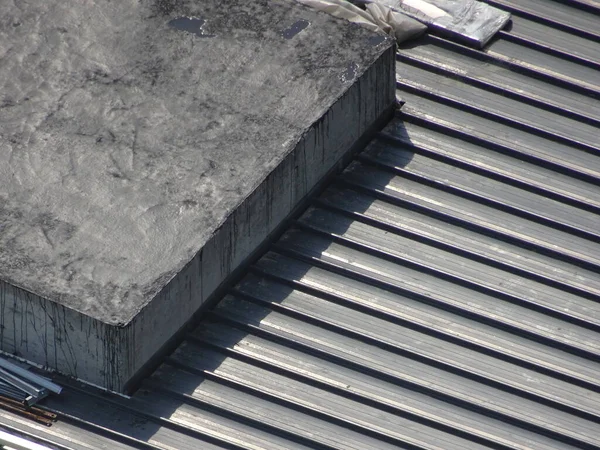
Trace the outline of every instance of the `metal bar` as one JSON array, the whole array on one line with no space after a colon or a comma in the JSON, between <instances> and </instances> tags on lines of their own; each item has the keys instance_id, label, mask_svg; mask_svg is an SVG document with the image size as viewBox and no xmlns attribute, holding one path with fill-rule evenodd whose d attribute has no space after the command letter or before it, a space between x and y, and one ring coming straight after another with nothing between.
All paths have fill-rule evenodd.
<instances>
[{"instance_id":1,"label":"metal bar","mask_svg":"<svg viewBox=\"0 0 600 450\"><path fill-rule=\"evenodd\" d=\"M63 388L56 384L41 376L35 374L0 357L0 368L2 368L29 381L47 389L48 390L56 394L60 394Z\"/></svg>"},{"instance_id":2,"label":"metal bar","mask_svg":"<svg viewBox=\"0 0 600 450\"><path fill-rule=\"evenodd\" d=\"M47 392L44 388L40 389L28 383L22 379L15 375L10 373L5 370L0 368L0 378L6 383L10 384L15 387L19 389L33 397L38 398L42 398L46 396Z\"/></svg>"},{"instance_id":3,"label":"metal bar","mask_svg":"<svg viewBox=\"0 0 600 450\"><path fill-rule=\"evenodd\" d=\"M53 420L41 414L29 411L26 407L11 399L0 396L0 407L12 412L18 414L42 424L46 426L51 426L53 421Z\"/></svg>"},{"instance_id":4,"label":"metal bar","mask_svg":"<svg viewBox=\"0 0 600 450\"><path fill-rule=\"evenodd\" d=\"M0 391L13 394L20 398L20 396L24 398L26 394L24 392L5 382L0 380Z\"/></svg>"},{"instance_id":5,"label":"metal bar","mask_svg":"<svg viewBox=\"0 0 600 450\"><path fill-rule=\"evenodd\" d=\"M57 414L40 408L35 406L27 408L27 411L38 415L46 418L55 422L57 418ZM7 398L1 397L0 396L0 400L7 404L11 404L18 407L24 407L21 403L15 400Z\"/></svg>"}]
</instances>

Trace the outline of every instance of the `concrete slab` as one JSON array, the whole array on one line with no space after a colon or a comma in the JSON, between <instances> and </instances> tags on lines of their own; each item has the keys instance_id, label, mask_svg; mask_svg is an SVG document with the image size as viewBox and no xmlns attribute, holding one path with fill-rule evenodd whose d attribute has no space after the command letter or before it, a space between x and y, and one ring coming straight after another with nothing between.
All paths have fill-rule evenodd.
<instances>
[{"instance_id":1,"label":"concrete slab","mask_svg":"<svg viewBox=\"0 0 600 450\"><path fill-rule=\"evenodd\" d=\"M192 1L160 0L54 0L40 1L8 0L0 3L0 348L6 352L112 390L123 391L128 381L191 316L232 270L265 238L378 117L394 103L394 42L346 22L318 13L289 0L214 0Z\"/></svg>"}]
</instances>

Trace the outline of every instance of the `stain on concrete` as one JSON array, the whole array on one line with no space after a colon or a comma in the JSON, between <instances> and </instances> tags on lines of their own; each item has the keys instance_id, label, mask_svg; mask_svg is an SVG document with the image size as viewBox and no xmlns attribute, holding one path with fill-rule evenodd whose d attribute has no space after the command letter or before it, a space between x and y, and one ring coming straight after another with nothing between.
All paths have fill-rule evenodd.
<instances>
[{"instance_id":1,"label":"stain on concrete","mask_svg":"<svg viewBox=\"0 0 600 450\"><path fill-rule=\"evenodd\" d=\"M174 19L168 22L168 26L169 26L178 30L187 32L203 38L208 38L215 37L215 35L207 33L202 29L206 21L204 19L192 17L179 17L181 18Z\"/></svg>"},{"instance_id":2,"label":"stain on concrete","mask_svg":"<svg viewBox=\"0 0 600 450\"><path fill-rule=\"evenodd\" d=\"M340 76L340 80L344 83L347 83L353 81L356 77L358 72L359 66L357 63L351 62L342 73Z\"/></svg>"},{"instance_id":3,"label":"stain on concrete","mask_svg":"<svg viewBox=\"0 0 600 450\"><path fill-rule=\"evenodd\" d=\"M373 36L369 37L368 42L371 46L375 47L379 45L387 40L387 36L377 35L375 36Z\"/></svg>"},{"instance_id":4,"label":"stain on concrete","mask_svg":"<svg viewBox=\"0 0 600 450\"><path fill-rule=\"evenodd\" d=\"M281 31L281 35L286 39L291 39L309 26L310 22L306 20L302 19L297 21L289 27Z\"/></svg>"}]
</instances>

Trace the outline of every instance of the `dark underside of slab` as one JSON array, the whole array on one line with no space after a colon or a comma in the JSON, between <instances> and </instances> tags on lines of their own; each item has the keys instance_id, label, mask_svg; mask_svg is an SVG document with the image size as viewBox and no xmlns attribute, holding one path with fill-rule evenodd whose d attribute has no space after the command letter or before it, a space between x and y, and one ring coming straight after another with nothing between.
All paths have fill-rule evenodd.
<instances>
[{"instance_id":1,"label":"dark underside of slab","mask_svg":"<svg viewBox=\"0 0 600 450\"><path fill-rule=\"evenodd\" d=\"M490 3L513 12L513 24L481 52L430 35L397 53L397 95L407 101L395 118L340 176L327 185L306 210L228 292L131 399L105 396L87 386L69 385L62 396L47 399L45 406L60 415L58 423L45 430L6 412L0 414L0 424L22 434L53 441L59 448L162 449L413 449L600 449L600 438L600 149L597 137L600 126L600 91L599 12L592 1L496 0Z\"/></svg>"},{"instance_id":2,"label":"dark underside of slab","mask_svg":"<svg viewBox=\"0 0 600 450\"><path fill-rule=\"evenodd\" d=\"M0 5L0 296L2 307L1 350L111 389L122 390L125 382L185 323L235 267L259 245L374 122L393 106L394 41L287 0L255 2L237 1L125 2L62 0L28 4L4 2Z\"/></svg>"}]
</instances>

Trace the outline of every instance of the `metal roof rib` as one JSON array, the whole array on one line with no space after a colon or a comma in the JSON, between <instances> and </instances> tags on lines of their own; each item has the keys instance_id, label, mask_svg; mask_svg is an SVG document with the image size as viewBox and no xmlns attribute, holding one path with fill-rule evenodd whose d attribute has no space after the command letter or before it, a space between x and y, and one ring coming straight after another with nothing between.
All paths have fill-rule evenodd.
<instances>
[{"instance_id":1,"label":"metal roof rib","mask_svg":"<svg viewBox=\"0 0 600 450\"><path fill-rule=\"evenodd\" d=\"M525 17L529 19L553 28L566 31L574 35L583 37L596 42L600 42L600 35L595 21L600 13L599 8L588 4L585 6L578 2L570 2L568 5L561 1L535 0L487 0L487 3L510 12L515 16L520 17Z\"/></svg>"},{"instance_id":2,"label":"metal roof rib","mask_svg":"<svg viewBox=\"0 0 600 450\"><path fill-rule=\"evenodd\" d=\"M66 386L63 398L49 397L45 404L62 418L50 430L0 414L0 424L20 428L23 433L59 442L59 448L262 449L297 448L340 449L391 448L424 449L486 448L501 449L600 449L600 159L600 7L594 1L493 0L488 3L513 12L513 28L500 33L482 53L432 35L397 50L397 93L406 103L395 117L309 205L200 322L131 399L105 396L90 387Z\"/></svg>"}]
</instances>

